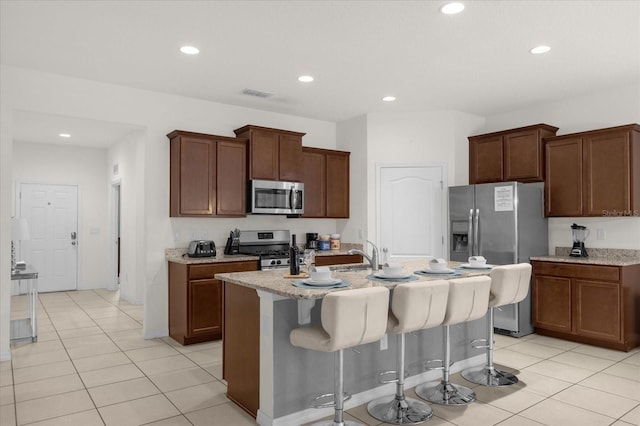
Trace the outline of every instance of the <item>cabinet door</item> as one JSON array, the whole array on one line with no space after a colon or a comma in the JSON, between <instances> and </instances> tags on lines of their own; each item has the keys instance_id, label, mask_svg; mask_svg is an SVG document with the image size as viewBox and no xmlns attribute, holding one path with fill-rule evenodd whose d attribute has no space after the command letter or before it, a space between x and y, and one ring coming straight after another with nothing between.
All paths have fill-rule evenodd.
<instances>
[{"instance_id":1,"label":"cabinet door","mask_svg":"<svg viewBox=\"0 0 640 426\"><path fill-rule=\"evenodd\" d=\"M583 181L582 156L582 138L570 138L553 141L547 141L545 146L546 152L545 210L546 216L582 216L582 185Z\"/></svg>"},{"instance_id":2,"label":"cabinet door","mask_svg":"<svg viewBox=\"0 0 640 426\"><path fill-rule=\"evenodd\" d=\"M181 136L172 140L171 161L172 174L171 179L171 216L210 216L214 213L215 197L215 168L216 146L215 141L203 137L187 136Z\"/></svg>"},{"instance_id":3,"label":"cabinet door","mask_svg":"<svg viewBox=\"0 0 640 426\"><path fill-rule=\"evenodd\" d=\"M543 149L542 142L537 129L533 129L504 135L504 159L505 163L504 178L505 181L535 182L544 180L543 164Z\"/></svg>"},{"instance_id":4,"label":"cabinet door","mask_svg":"<svg viewBox=\"0 0 640 426\"><path fill-rule=\"evenodd\" d=\"M234 142L228 141L217 141L217 165L216 170L217 180L216 203L216 214L222 216L246 216L246 143L243 141Z\"/></svg>"},{"instance_id":5,"label":"cabinet door","mask_svg":"<svg viewBox=\"0 0 640 426\"><path fill-rule=\"evenodd\" d=\"M326 155L318 151L307 149L303 151L303 161L302 180L305 186L304 197L304 217L325 217L326 213Z\"/></svg>"},{"instance_id":6,"label":"cabinet door","mask_svg":"<svg viewBox=\"0 0 640 426\"><path fill-rule=\"evenodd\" d=\"M290 181L297 182L302 180L301 168L302 162L302 137L291 135L279 135L279 179L285 181Z\"/></svg>"},{"instance_id":7,"label":"cabinet door","mask_svg":"<svg viewBox=\"0 0 640 426\"><path fill-rule=\"evenodd\" d=\"M250 165L249 178L253 179L278 180L278 133L259 130L252 130L250 140Z\"/></svg>"},{"instance_id":8,"label":"cabinet door","mask_svg":"<svg viewBox=\"0 0 640 426\"><path fill-rule=\"evenodd\" d=\"M586 137L583 144L584 177L584 215L595 216L610 215L614 212L623 212L631 210L630 152L629 147L630 139L628 131L599 134Z\"/></svg>"},{"instance_id":9,"label":"cabinet door","mask_svg":"<svg viewBox=\"0 0 640 426\"><path fill-rule=\"evenodd\" d=\"M566 332L570 333L572 331L571 296L571 278L547 276L534 276L532 290L533 304L533 318L534 326L543 329Z\"/></svg>"},{"instance_id":10,"label":"cabinet door","mask_svg":"<svg viewBox=\"0 0 640 426\"><path fill-rule=\"evenodd\" d=\"M189 309L188 310L188 329L189 337L193 337L204 334L215 334L216 338L220 338L222 333L222 282L214 279L205 279L201 280L193 280L189 281L188 296Z\"/></svg>"},{"instance_id":11,"label":"cabinet door","mask_svg":"<svg viewBox=\"0 0 640 426\"><path fill-rule=\"evenodd\" d=\"M470 184L480 183L497 182L503 181L503 140L502 136L491 136L487 137L470 138L469 181Z\"/></svg>"},{"instance_id":12,"label":"cabinet door","mask_svg":"<svg viewBox=\"0 0 640 426\"><path fill-rule=\"evenodd\" d=\"M594 281L575 279L574 284L575 300L574 304L575 324L575 334L603 340L621 341L621 304L620 283Z\"/></svg>"},{"instance_id":13,"label":"cabinet door","mask_svg":"<svg viewBox=\"0 0 640 426\"><path fill-rule=\"evenodd\" d=\"M328 153L326 157L326 171L327 177L326 200L326 216L333 218L349 218L349 154L337 154Z\"/></svg>"}]
</instances>

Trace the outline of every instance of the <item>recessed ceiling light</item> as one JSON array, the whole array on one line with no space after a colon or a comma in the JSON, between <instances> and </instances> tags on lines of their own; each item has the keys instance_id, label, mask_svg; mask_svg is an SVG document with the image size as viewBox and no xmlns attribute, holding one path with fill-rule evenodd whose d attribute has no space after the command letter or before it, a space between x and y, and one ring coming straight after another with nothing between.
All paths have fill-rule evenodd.
<instances>
[{"instance_id":1,"label":"recessed ceiling light","mask_svg":"<svg viewBox=\"0 0 640 426\"><path fill-rule=\"evenodd\" d=\"M70 134L66 133L61 133L60 132L59 137L66 138L70 138L71 136Z\"/></svg>"},{"instance_id":2,"label":"recessed ceiling light","mask_svg":"<svg viewBox=\"0 0 640 426\"><path fill-rule=\"evenodd\" d=\"M530 53L535 54L540 54L545 53L550 51L552 49L548 46L544 45L540 45L535 47L530 50Z\"/></svg>"},{"instance_id":3,"label":"recessed ceiling light","mask_svg":"<svg viewBox=\"0 0 640 426\"><path fill-rule=\"evenodd\" d=\"M298 77L298 81L303 82L310 82L314 81L314 78L312 76L304 75L306 76L302 76Z\"/></svg>"},{"instance_id":4,"label":"recessed ceiling light","mask_svg":"<svg viewBox=\"0 0 640 426\"><path fill-rule=\"evenodd\" d=\"M199 49L193 46L182 46L180 49L181 52L187 54L191 55L195 55L199 53Z\"/></svg>"},{"instance_id":5,"label":"recessed ceiling light","mask_svg":"<svg viewBox=\"0 0 640 426\"><path fill-rule=\"evenodd\" d=\"M441 13L450 15L453 14L457 14L463 11L465 7L464 4L457 2L451 2L453 3L448 3L444 5L440 8Z\"/></svg>"},{"instance_id":6,"label":"recessed ceiling light","mask_svg":"<svg viewBox=\"0 0 640 426\"><path fill-rule=\"evenodd\" d=\"M392 102L396 100L396 97L392 96L386 96L382 98L383 101L388 102Z\"/></svg>"}]
</instances>

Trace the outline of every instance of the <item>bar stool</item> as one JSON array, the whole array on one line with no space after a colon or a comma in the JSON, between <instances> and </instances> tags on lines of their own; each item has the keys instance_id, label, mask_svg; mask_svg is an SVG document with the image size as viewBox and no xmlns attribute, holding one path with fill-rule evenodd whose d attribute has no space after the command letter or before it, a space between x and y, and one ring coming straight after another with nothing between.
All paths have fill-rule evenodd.
<instances>
[{"instance_id":1,"label":"bar stool","mask_svg":"<svg viewBox=\"0 0 640 426\"><path fill-rule=\"evenodd\" d=\"M449 291L449 283L443 280L414 283L405 283L397 285L393 291L386 332L390 334L396 334L398 350L396 376L396 392L394 396L385 396L372 401L368 404L367 409L371 416L383 422L395 424L418 424L430 419L433 413L428 404L418 400L405 397L404 390L405 348L405 334L413 331L435 327L441 324L444 319Z\"/></svg>"},{"instance_id":2,"label":"bar stool","mask_svg":"<svg viewBox=\"0 0 640 426\"><path fill-rule=\"evenodd\" d=\"M452 384L449 379L450 373L450 326L459 323L475 320L484 316L487 310L491 280L487 275L449 280L449 294L443 328L443 376L440 384L425 383L416 387L415 392L421 398L430 402L443 405L465 405L474 401L477 397L472 390L464 386Z\"/></svg>"},{"instance_id":3,"label":"bar stool","mask_svg":"<svg viewBox=\"0 0 640 426\"><path fill-rule=\"evenodd\" d=\"M493 362L494 340L494 309L506 305L520 302L526 298L529 290L532 271L531 265L527 263L522 263L495 267L490 274L492 280L489 301L489 317L487 339L473 340L472 345L476 348L487 348L487 364L479 368L473 367L465 370L461 373L464 378L470 382L486 386L508 386L518 383L518 378L511 373L495 369ZM476 344L483 341L487 343L483 345Z\"/></svg>"},{"instance_id":4,"label":"bar stool","mask_svg":"<svg viewBox=\"0 0 640 426\"><path fill-rule=\"evenodd\" d=\"M334 420L316 423L313 426L357 426L362 424L356 422L344 421L343 416L344 401L351 396L345 396L343 388L343 350L352 347L380 340L385 334L389 301L389 290L384 287L371 287L367 288L331 292L324 297L321 308L321 326L304 327L293 329L290 333L290 340L292 345L307 349L325 352L334 352L334 402L329 405L316 405L317 407L334 406ZM327 397L332 394L325 394L317 398Z\"/></svg>"}]
</instances>

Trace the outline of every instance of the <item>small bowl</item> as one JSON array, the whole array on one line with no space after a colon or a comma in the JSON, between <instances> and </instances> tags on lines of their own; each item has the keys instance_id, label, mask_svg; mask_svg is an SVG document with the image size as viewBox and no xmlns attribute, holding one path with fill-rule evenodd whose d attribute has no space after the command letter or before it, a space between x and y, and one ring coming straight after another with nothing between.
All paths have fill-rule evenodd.
<instances>
[{"instance_id":1,"label":"small bowl","mask_svg":"<svg viewBox=\"0 0 640 426\"><path fill-rule=\"evenodd\" d=\"M382 268L385 275L392 276L398 276L402 274L403 273L403 269L401 264L399 263L385 263Z\"/></svg>"},{"instance_id":2,"label":"small bowl","mask_svg":"<svg viewBox=\"0 0 640 426\"><path fill-rule=\"evenodd\" d=\"M429 263L430 268L433 270L443 270L447 269L447 263L444 259L440 258L436 258L438 259L432 259Z\"/></svg>"},{"instance_id":3,"label":"small bowl","mask_svg":"<svg viewBox=\"0 0 640 426\"><path fill-rule=\"evenodd\" d=\"M331 270L327 267L317 267L313 270L309 272L310 278L314 281L322 282L323 281L327 281L331 280Z\"/></svg>"},{"instance_id":4,"label":"small bowl","mask_svg":"<svg viewBox=\"0 0 640 426\"><path fill-rule=\"evenodd\" d=\"M475 267L481 267L486 265L486 259L482 256L473 256L468 258L468 262L470 266Z\"/></svg>"}]
</instances>

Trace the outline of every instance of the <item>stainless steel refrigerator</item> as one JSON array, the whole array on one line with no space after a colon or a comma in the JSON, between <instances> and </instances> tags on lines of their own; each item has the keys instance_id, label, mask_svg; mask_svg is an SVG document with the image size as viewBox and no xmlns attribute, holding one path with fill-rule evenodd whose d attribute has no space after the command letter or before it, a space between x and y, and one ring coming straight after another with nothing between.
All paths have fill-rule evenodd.
<instances>
[{"instance_id":1,"label":"stainless steel refrigerator","mask_svg":"<svg viewBox=\"0 0 640 426\"><path fill-rule=\"evenodd\" d=\"M449 204L450 260L466 262L471 255L482 255L487 259L487 263L495 265L529 262L530 256L548 255L548 233L547 220L544 216L544 198L543 183L529 183L506 182L449 187ZM531 313L531 290L527 298L520 303L504 306L495 311L495 332L519 337L533 333Z\"/></svg>"}]
</instances>

